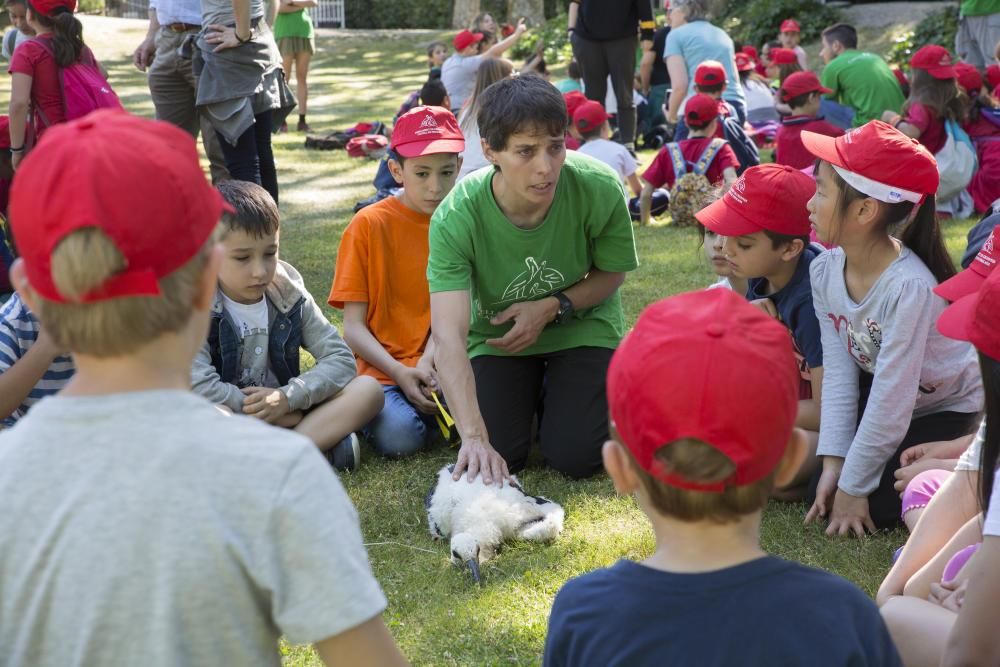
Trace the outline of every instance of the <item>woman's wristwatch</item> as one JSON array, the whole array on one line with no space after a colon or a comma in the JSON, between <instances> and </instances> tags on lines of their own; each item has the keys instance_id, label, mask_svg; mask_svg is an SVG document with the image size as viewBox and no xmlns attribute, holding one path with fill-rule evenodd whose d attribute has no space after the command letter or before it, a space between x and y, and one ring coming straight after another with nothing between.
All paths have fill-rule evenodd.
<instances>
[{"instance_id":1,"label":"woman's wristwatch","mask_svg":"<svg viewBox=\"0 0 1000 667\"><path fill-rule=\"evenodd\" d=\"M555 324L562 324L568 321L574 311L574 307L572 302L561 290L552 294L559 302L559 307L556 315L554 321Z\"/></svg>"}]
</instances>

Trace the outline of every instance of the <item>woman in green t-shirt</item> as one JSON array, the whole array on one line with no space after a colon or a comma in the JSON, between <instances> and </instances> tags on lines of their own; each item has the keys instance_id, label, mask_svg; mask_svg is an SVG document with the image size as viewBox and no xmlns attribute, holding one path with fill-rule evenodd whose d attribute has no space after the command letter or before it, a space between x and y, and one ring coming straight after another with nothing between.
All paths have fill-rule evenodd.
<instances>
[{"instance_id":1,"label":"woman in green t-shirt","mask_svg":"<svg viewBox=\"0 0 1000 667\"><path fill-rule=\"evenodd\" d=\"M309 65L315 48L313 23L307 8L318 6L318 0L273 0L272 7L277 7L277 14L273 19L273 31L283 62L283 68L286 81L290 81L293 62L295 67L297 101L299 108L299 118L296 131L307 132L311 129L306 121L308 98L308 87L307 80ZM280 128L282 132L287 132L287 123Z\"/></svg>"}]
</instances>

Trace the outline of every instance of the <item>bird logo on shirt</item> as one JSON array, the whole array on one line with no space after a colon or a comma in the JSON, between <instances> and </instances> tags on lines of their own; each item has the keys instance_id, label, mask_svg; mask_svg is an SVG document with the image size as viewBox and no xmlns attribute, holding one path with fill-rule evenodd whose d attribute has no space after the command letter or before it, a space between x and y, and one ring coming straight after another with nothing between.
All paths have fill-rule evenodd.
<instances>
[{"instance_id":1,"label":"bird logo on shirt","mask_svg":"<svg viewBox=\"0 0 1000 667\"><path fill-rule=\"evenodd\" d=\"M516 276L508 285L504 291L499 303L511 301L523 301L549 294L566 282L562 272L547 266L547 260L538 261L533 257L526 257L525 262L527 269Z\"/></svg>"}]
</instances>

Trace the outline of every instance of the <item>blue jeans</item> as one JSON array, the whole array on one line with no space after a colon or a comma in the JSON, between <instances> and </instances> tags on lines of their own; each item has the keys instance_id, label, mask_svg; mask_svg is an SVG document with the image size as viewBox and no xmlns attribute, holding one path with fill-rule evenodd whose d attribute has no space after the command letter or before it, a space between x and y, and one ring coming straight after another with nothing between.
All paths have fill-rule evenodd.
<instances>
[{"instance_id":1,"label":"blue jeans","mask_svg":"<svg viewBox=\"0 0 1000 667\"><path fill-rule=\"evenodd\" d=\"M822 98L820 104L820 114L829 122L845 130L851 129L853 123L855 112L853 108L838 103L826 98Z\"/></svg>"},{"instance_id":2,"label":"blue jeans","mask_svg":"<svg viewBox=\"0 0 1000 667\"><path fill-rule=\"evenodd\" d=\"M378 453L388 458L403 458L416 453L428 445L436 427L434 416L422 413L410 403L399 386L383 386L385 402L382 411L364 428L364 435L373 445Z\"/></svg>"}]
</instances>

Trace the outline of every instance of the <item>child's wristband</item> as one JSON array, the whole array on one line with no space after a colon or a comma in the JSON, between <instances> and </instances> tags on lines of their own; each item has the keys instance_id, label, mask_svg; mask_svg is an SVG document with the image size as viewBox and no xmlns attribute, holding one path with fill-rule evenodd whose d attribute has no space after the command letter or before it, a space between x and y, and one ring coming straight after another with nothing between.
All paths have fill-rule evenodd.
<instances>
[{"instance_id":1,"label":"child's wristband","mask_svg":"<svg viewBox=\"0 0 1000 667\"><path fill-rule=\"evenodd\" d=\"M25 151L25 147L23 144L21 147L15 148L12 147L8 150L12 153L22 153Z\"/></svg>"}]
</instances>

